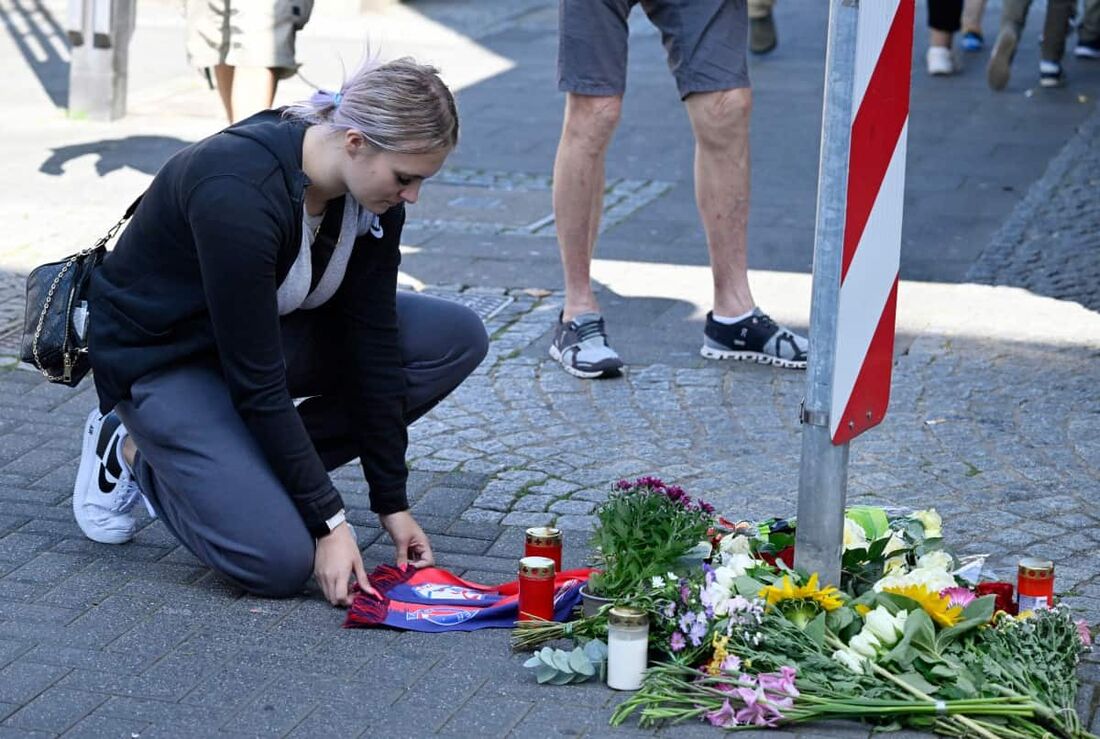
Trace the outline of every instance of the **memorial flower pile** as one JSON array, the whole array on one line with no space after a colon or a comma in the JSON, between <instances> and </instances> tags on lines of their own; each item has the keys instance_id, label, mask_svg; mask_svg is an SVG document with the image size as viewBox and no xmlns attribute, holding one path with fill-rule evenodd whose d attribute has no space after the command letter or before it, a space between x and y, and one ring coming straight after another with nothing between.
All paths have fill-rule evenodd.
<instances>
[{"instance_id":1,"label":"memorial flower pile","mask_svg":"<svg viewBox=\"0 0 1100 739\"><path fill-rule=\"evenodd\" d=\"M727 730L776 727L835 718L863 720L882 729L903 727L954 736L1018 739L1028 737L1093 738L1076 716L1077 665L1092 641L1089 629L1064 606L1015 614L1002 583L978 583L978 568L957 559L944 547L942 519L933 509L893 515L882 509L858 507L847 510L841 583L824 583L818 575L792 568L797 522L774 519L753 525L716 519L709 540L710 555L701 563L686 561L648 573L644 585L625 600L649 613L650 665L641 688L618 707L611 720L615 725L634 719L646 727L668 722L699 721Z\"/></svg>"}]
</instances>

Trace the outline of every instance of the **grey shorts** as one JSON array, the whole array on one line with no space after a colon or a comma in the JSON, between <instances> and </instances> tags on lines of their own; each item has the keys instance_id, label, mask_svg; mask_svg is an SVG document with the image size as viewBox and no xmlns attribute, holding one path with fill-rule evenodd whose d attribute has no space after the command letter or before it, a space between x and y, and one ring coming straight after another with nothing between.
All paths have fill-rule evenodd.
<instances>
[{"instance_id":1,"label":"grey shorts","mask_svg":"<svg viewBox=\"0 0 1100 739\"><path fill-rule=\"evenodd\" d=\"M749 87L747 52L748 18L746 0L560 0L559 51L558 63L559 90L586 95L623 95L626 84L628 29L627 18L633 6L638 3L660 33L682 99L693 93Z\"/></svg>"},{"instance_id":2,"label":"grey shorts","mask_svg":"<svg viewBox=\"0 0 1100 739\"><path fill-rule=\"evenodd\" d=\"M312 11L313 0L186 0L187 32L186 48L191 65L202 68L220 65L269 68L275 70L277 78L291 77L299 67L295 59L295 34L304 26Z\"/></svg>"}]
</instances>

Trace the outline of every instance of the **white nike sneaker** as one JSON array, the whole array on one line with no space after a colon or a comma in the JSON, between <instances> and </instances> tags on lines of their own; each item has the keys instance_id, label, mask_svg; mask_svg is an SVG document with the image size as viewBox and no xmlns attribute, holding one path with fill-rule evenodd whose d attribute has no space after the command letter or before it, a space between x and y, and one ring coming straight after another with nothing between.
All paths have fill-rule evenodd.
<instances>
[{"instance_id":1,"label":"white nike sneaker","mask_svg":"<svg viewBox=\"0 0 1100 739\"><path fill-rule=\"evenodd\" d=\"M98 542L108 544L121 544L132 540L135 529L135 519L131 512L142 493L122 455L123 444L128 434L117 415L110 413L102 417L95 408L89 415L85 425L81 458L72 498L75 519L87 537Z\"/></svg>"}]
</instances>

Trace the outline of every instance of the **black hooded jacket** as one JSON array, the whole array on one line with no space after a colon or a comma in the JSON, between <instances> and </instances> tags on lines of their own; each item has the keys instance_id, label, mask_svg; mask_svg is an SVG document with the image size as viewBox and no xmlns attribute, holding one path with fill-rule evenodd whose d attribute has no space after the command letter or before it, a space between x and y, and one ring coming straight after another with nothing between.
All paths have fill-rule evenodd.
<instances>
[{"instance_id":1,"label":"black hooded jacket","mask_svg":"<svg viewBox=\"0 0 1100 739\"><path fill-rule=\"evenodd\" d=\"M277 111L265 111L178 152L160 169L119 241L94 276L89 295L89 351L102 412L106 412L128 396L135 380L156 370L198 359L217 357L234 404L312 532L324 531L323 523L343 506L288 392L277 305L277 289L300 250L304 193L309 181L302 169L302 147L306 124L282 119ZM405 384L397 338L396 285L404 207L399 205L381 216L382 238L367 233L356 240L342 284L326 306L341 330L347 377L341 390L357 428L360 455L374 511L383 514L406 510L406 463ZM343 197L329 202L316 244L339 237Z\"/></svg>"}]
</instances>

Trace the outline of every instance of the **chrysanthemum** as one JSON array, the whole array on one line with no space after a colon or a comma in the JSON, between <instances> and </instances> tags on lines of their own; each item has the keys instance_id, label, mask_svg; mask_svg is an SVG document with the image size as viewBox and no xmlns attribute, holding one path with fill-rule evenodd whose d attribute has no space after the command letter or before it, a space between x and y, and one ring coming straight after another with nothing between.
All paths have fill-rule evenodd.
<instances>
[{"instance_id":1,"label":"chrysanthemum","mask_svg":"<svg viewBox=\"0 0 1100 739\"><path fill-rule=\"evenodd\" d=\"M950 598L921 585L906 585L908 586L896 587L892 586L884 588L884 592L894 593L909 598L918 603L925 612L940 626L947 627L955 625L959 620L963 609L958 606L952 606Z\"/></svg>"}]
</instances>

